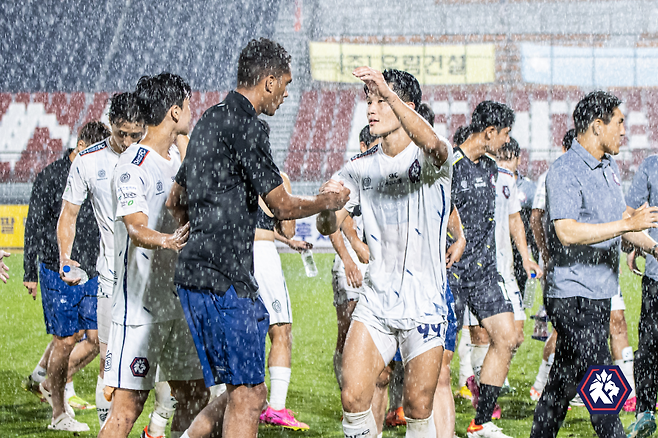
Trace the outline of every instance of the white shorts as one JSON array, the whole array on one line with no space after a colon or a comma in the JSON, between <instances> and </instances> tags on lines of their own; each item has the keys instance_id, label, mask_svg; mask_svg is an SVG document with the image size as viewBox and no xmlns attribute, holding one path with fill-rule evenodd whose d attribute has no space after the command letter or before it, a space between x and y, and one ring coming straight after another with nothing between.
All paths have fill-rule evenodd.
<instances>
[{"instance_id":1,"label":"white shorts","mask_svg":"<svg viewBox=\"0 0 658 438\"><path fill-rule=\"evenodd\" d=\"M106 385L117 388L137 390L150 390L155 386L156 378L156 369L159 378L163 381L179 380L186 381L203 379L203 375L195 344L185 318L136 326L126 326L113 322L106 356L104 381Z\"/></svg>"},{"instance_id":2,"label":"white shorts","mask_svg":"<svg viewBox=\"0 0 658 438\"><path fill-rule=\"evenodd\" d=\"M467 304L465 307L463 325L466 326L479 326L479 322L477 318L470 310Z\"/></svg>"},{"instance_id":3,"label":"white shorts","mask_svg":"<svg viewBox=\"0 0 658 438\"><path fill-rule=\"evenodd\" d=\"M620 310L626 310L626 308L623 296L620 289L619 288L618 294L612 297L611 302L611 311Z\"/></svg>"},{"instance_id":4,"label":"white shorts","mask_svg":"<svg viewBox=\"0 0 658 438\"><path fill-rule=\"evenodd\" d=\"M282 269L280 258L274 242L265 240L258 240L254 242L254 275L258 284L260 296L270 316L270 325L279 324L290 324L293 322L289 295Z\"/></svg>"},{"instance_id":5,"label":"white shorts","mask_svg":"<svg viewBox=\"0 0 658 438\"><path fill-rule=\"evenodd\" d=\"M514 318L515 321L525 321L527 318L523 306L523 298L520 291L516 280L511 281L505 281L505 287L508 296L513 306Z\"/></svg>"},{"instance_id":6,"label":"white shorts","mask_svg":"<svg viewBox=\"0 0 658 438\"><path fill-rule=\"evenodd\" d=\"M112 320L112 303L113 301L111 296L101 296L99 292L97 307L97 322L99 343L108 344Z\"/></svg>"},{"instance_id":7,"label":"white shorts","mask_svg":"<svg viewBox=\"0 0 658 438\"><path fill-rule=\"evenodd\" d=\"M332 285L334 296L333 305L336 307L351 301L358 301L359 299L361 288L354 288L348 284L346 276L343 274L332 272Z\"/></svg>"},{"instance_id":8,"label":"white shorts","mask_svg":"<svg viewBox=\"0 0 658 438\"><path fill-rule=\"evenodd\" d=\"M383 361L387 366L393 359L399 347L404 366L416 357L436 347L441 347L445 346L446 333L448 325L446 321L436 324L420 324L416 327L408 330L403 330L393 327L384 320L375 316L369 308L361 300L357 305L351 319L361 322L366 326L371 337L382 357Z\"/></svg>"}]
</instances>

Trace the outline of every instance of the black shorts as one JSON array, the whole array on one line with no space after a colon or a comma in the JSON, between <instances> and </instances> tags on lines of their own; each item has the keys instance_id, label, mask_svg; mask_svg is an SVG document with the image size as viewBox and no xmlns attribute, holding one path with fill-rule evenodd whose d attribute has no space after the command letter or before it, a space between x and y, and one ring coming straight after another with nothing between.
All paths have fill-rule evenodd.
<instances>
[{"instance_id":1,"label":"black shorts","mask_svg":"<svg viewBox=\"0 0 658 438\"><path fill-rule=\"evenodd\" d=\"M466 305L476 317L481 324L482 320L499 314L508 312L513 313L513 307L504 285L502 278L494 278L478 282L465 281L457 278L452 273L449 277L450 287L453 293L455 304L455 314L458 324L463 324L464 316Z\"/></svg>"}]
</instances>

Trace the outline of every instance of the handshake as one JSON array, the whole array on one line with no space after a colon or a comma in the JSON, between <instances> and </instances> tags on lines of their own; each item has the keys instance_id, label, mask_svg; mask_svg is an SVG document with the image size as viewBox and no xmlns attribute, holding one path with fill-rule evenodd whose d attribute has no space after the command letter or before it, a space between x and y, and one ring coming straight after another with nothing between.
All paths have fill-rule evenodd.
<instances>
[{"instance_id":1,"label":"handshake","mask_svg":"<svg viewBox=\"0 0 658 438\"><path fill-rule=\"evenodd\" d=\"M337 211L343 208L349 199L350 190L344 186L342 182L331 179L321 186L319 190L319 197L326 198L326 210L333 211Z\"/></svg>"}]
</instances>

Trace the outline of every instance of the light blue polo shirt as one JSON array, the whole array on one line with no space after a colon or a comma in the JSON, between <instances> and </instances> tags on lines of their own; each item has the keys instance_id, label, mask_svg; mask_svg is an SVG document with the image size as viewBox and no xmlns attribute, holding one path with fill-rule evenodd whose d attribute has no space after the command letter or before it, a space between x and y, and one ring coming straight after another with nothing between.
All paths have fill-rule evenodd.
<instances>
[{"instance_id":1,"label":"light blue polo shirt","mask_svg":"<svg viewBox=\"0 0 658 438\"><path fill-rule=\"evenodd\" d=\"M626 197L626 201L628 206L634 209L640 208L647 201L651 207L658 206L658 155L653 155L648 157L643 161L635 175ZM658 281L658 263L654 257L647 254L646 258L645 275L653 280ZM650 228L648 232L653 239L658 241L658 228Z\"/></svg>"},{"instance_id":2,"label":"light blue polo shirt","mask_svg":"<svg viewBox=\"0 0 658 438\"><path fill-rule=\"evenodd\" d=\"M564 219L573 219L580 223L599 224L621 220L626 207L617 165L613 158L606 153L600 162L574 140L571 149L557 159L549 169L546 180L547 200L547 210L549 215L548 242L551 259L547 281L546 296L555 298L582 297L593 299L606 299L618 294L620 249L621 237L590 245L576 245L564 246L557 237L553 221Z\"/></svg>"}]
</instances>

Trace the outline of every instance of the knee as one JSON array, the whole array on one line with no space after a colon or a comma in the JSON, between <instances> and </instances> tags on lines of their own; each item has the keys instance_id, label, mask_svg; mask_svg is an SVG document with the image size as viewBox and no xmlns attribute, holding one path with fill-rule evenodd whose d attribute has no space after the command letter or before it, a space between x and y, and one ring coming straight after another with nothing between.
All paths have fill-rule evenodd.
<instances>
[{"instance_id":1,"label":"knee","mask_svg":"<svg viewBox=\"0 0 658 438\"><path fill-rule=\"evenodd\" d=\"M431 415L433 406L434 396L434 391L423 391L411 397L403 397L403 407L406 417L416 419L423 419L427 418Z\"/></svg>"},{"instance_id":2,"label":"knee","mask_svg":"<svg viewBox=\"0 0 658 438\"><path fill-rule=\"evenodd\" d=\"M341 393L341 399L344 411L347 412L353 413L366 411L370 406L371 400L367 399L363 391L359 391L357 388L346 386L345 383Z\"/></svg>"},{"instance_id":3,"label":"knee","mask_svg":"<svg viewBox=\"0 0 658 438\"><path fill-rule=\"evenodd\" d=\"M58 349L65 349L72 350L78 341L77 335L71 335L73 336L62 337L58 336L54 336L54 346Z\"/></svg>"},{"instance_id":4,"label":"knee","mask_svg":"<svg viewBox=\"0 0 658 438\"><path fill-rule=\"evenodd\" d=\"M517 338L515 347L514 349L515 351L521 346L525 339L523 330L520 330L517 334Z\"/></svg>"}]
</instances>

